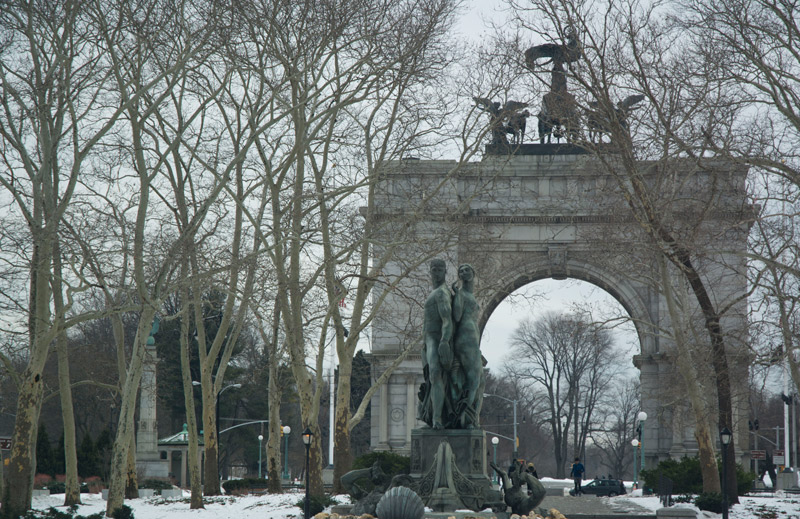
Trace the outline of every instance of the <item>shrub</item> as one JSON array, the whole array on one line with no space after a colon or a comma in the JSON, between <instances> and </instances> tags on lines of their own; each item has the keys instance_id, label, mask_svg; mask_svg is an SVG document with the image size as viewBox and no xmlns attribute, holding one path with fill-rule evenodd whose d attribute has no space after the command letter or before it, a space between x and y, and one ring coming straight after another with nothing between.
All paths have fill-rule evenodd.
<instances>
[{"instance_id":1,"label":"shrub","mask_svg":"<svg viewBox=\"0 0 800 519\"><path fill-rule=\"evenodd\" d=\"M699 509L716 513L722 513L723 503L722 495L718 493L702 493L696 497L694 503Z\"/></svg>"},{"instance_id":2,"label":"shrub","mask_svg":"<svg viewBox=\"0 0 800 519\"><path fill-rule=\"evenodd\" d=\"M737 482L737 495L743 495L749 491L753 486L753 482L755 478L755 474L751 472L743 470L742 466L737 464L736 476Z\"/></svg>"},{"instance_id":3,"label":"shrub","mask_svg":"<svg viewBox=\"0 0 800 519\"><path fill-rule=\"evenodd\" d=\"M405 456L390 452L379 451L370 453L360 456L354 460L351 470L370 469L376 461L380 467L384 474L391 478L399 474L408 474L410 471L410 458ZM355 480L361 489L367 493L371 492L375 488L375 483L369 476L363 475Z\"/></svg>"},{"instance_id":4,"label":"shrub","mask_svg":"<svg viewBox=\"0 0 800 519\"><path fill-rule=\"evenodd\" d=\"M226 493L227 494L242 494L247 492L252 489L262 489L267 488L268 484L267 479L261 478L243 478L245 479L229 480L223 483L222 486Z\"/></svg>"},{"instance_id":5,"label":"shrub","mask_svg":"<svg viewBox=\"0 0 800 519\"><path fill-rule=\"evenodd\" d=\"M410 471L410 457L400 455L392 452L380 451L376 451L361 456L355 459L352 465L352 470L372 467L375 461L380 461L380 466L384 473L392 476L400 474L408 474Z\"/></svg>"},{"instance_id":6,"label":"shrub","mask_svg":"<svg viewBox=\"0 0 800 519\"><path fill-rule=\"evenodd\" d=\"M123 505L114 511L110 516L111 518L116 519L134 519L134 515L132 510L128 505Z\"/></svg>"},{"instance_id":7,"label":"shrub","mask_svg":"<svg viewBox=\"0 0 800 519\"><path fill-rule=\"evenodd\" d=\"M24 517L24 519L104 519L104 512L98 512L88 516L76 515L77 509L77 505L73 505L68 507L66 512L64 512L52 507L43 512L35 510L29 510ZM133 519L133 515L128 519Z\"/></svg>"},{"instance_id":8,"label":"shrub","mask_svg":"<svg viewBox=\"0 0 800 519\"><path fill-rule=\"evenodd\" d=\"M339 504L336 500L327 495L317 496L312 495L310 498L310 509L309 507L310 518L321 512L327 507ZM305 496L296 504L301 510L305 511Z\"/></svg>"},{"instance_id":9,"label":"shrub","mask_svg":"<svg viewBox=\"0 0 800 519\"><path fill-rule=\"evenodd\" d=\"M645 470L640 474L646 488L658 491L658 478L659 472L673 481L673 494L702 494L702 476L699 458L695 457L685 457L680 460L669 459L661 461L654 470ZM738 495L743 495L751 488L754 475L737 464L736 469ZM718 467L721 473L722 468L721 459L717 459Z\"/></svg>"},{"instance_id":10,"label":"shrub","mask_svg":"<svg viewBox=\"0 0 800 519\"><path fill-rule=\"evenodd\" d=\"M63 512L54 507L49 508L43 512L33 510L29 510L24 517L27 519L74 519L77 507L73 505L65 512Z\"/></svg>"},{"instance_id":11,"label":"shrub","mask_svg":"<svg viewBox=\"0 0 800 519\"><path fill-rule=\"evenodd\" d=\"M145 479L138 484L138 488L143 489L152 489L158 491L173 488L172 484L167 481L156 479Z\"/></svg>"},{"instance_id":12,"label":"shrub","mask_svg":"<svg viewBox=\"0 0 800 519\"><path fill-rule=\"evenodd\" d=\"M54 481L42 487L50 490L51 494L62 494L66 492L66 487L65 482L58 481ZM89 493L89 489L87 483L80 483L79 488L79 493Z\"/></svg>"},{"instance_id":13,"label":"shrub","mask_svg":"<svg viewBox=\"0 0 800 519\"><path fill-rule=\"evenodd\" d=\"M681 460L667 459L660 462L655 470L643 470L640 477L644 480L644 486L657 491L658 485L659 472L673 481L673 494L699 494L702 490L702 477L699 458L695 457L691 458L684 456Z\"/></svg>"},{"instance_id":14,"label":"shrub","mask_svg":"<svg viewBox=\"0 0 800 519\"><path fill-rule=\"evenodd\" d=\"M246 478L245 481L247 482L250 489L262 489L267 488L268 484L268 480L265 478Z\"/></svg>"},{"instance_id":15,"label":"shrub","mask_svg":"<svg viewBox=\"0 0 800 519\"><path fill-rule=\"evenodd\" d=\"M65 483L59 482L53 482L46 485L46 488L50 490L51 494L58 494L65 493Z\"/></svg>"},{"instance_id":16,"label":"shrub","mask_svg":"<svg viewBox=\"0 0 800 519\"><path fill-rule=\"evenodd\" d=\"M222 485L223 489L225 490L226 494L240 494L245 492L249 487L243 479L237 479L235 480L231 480L225 481Z\"/></svg>"},{"instance_id":17,"label":"shrub","mask_svg":"<svg viewBox=\"0 0 800 519\"><path fill-rule=\"evenodd\" d=\"M47 487L54 479L48 474L38 473L34 477L34 488L41 489Z\"/></svg>"}]
</instances>

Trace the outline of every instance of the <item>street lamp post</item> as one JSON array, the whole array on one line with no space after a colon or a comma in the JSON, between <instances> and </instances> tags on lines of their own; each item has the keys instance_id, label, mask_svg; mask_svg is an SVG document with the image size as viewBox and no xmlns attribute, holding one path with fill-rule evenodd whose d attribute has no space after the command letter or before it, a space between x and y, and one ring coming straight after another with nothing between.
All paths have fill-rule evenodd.
<instances>
[{"instance_id":1,"label":"street lamp post","mask_svg":"<svg viewBox=\"0 0 800 519\"><path fill-rule=\"evenodd\" d=\"M288 480L289 476L288 465L288 455L289 439L289 435L291 431L291 427L287 425L282 428L285 439L285 450L283 464L284 472L283 477Z\"/></svg>"},{"instance_id":2,"label":"street lamp post","mask_svg":"<svg viewBox=\"0 0 800 519\"><path fill-rule=\"evenodd\" d=\"M220 397L227 389L234 388L240 388L243 386L239 383L235 383L224 387L218 392L216 396L215 407L215 425L217 441L217 459L219 459L220 446L221 444L219 440L220 424ZM201 382L197 381L192 381L192 385L197 386L201 386Z\"/></svg>"},{"instance_id":3,"label":"street lamp post","mask_svg":"<svg viewBox=\"0 0 800 519\"><path fill-rule=\"evenodd\" d=\"M220 427L220 397L225 390L232 388L241 388L241 384L235 383L236 384L231 384L222 388L217 395L215 407L215 422L217 442L217 459L219 464L221 448L221 443L219 435ZM222 471L220 471L218 466L219 473L217 477L222 478Z\"/></svg>"},{"instance_id":4,"label":"street lamp post","mask_svg":"<svg viewBox=\"0 0 800 519\"><path fill-rule=\"evenodd\" d=\"M262 477L262 447L263 435L259 434L258 436L259 444L259 457L258 474L258 478L261 479Z\"/></svg>"},{"instance_id":5,"label":"street lamp post","mask_svg":"<svg viewBox=\"0 0 800 519\"><path fill-rule=\"evenodd\" d=\"M312 441L313 433L308 426L302 433L302 440L305 446L306 451L305 462L306 479L305 486L304 518L305 519L309 519L310 515L310 491L309 487L310 483L310 446Z\"/></svg>"},{"instance_id":6,"label":"street lamp post","mask_svg":"<svg viewBox=\"0 0 800 519\"><path fill-rule=\"evenodd\" d=\"M216 423L215 423L218 441L219 443L220 418L220 397L227 389L234 388L240 388L243 386L239 383L234 383L236 384L231 384L222 388L217 395L215 407L216 415Z\"/></svg>"},{"instance_id":7,"label":"street lamp post","mask_svg":"<svg viewBox=\"0 0 800 519\"><path fill-rule=\"evenodd\" d=\"M639 443L641 447L641 454L640 469L643 471L645 468L645 456L644 433L644 423L648 416L646 412L640 411L637 416L639 422L637 430Z\"/></svg>"},{"instance_id":8,"label":"street lamp post","mask_svg":"<svg viewBox=\"0 0 800 519\"><path fill-rule=\"evenodd\" d=\"M493 444L494 452L494 456L493 460L495 466L497 463L497 446L499 442L499 437L495 436L491 438L491 443ZM496 484L498 482L497 475L497 474L494 470L493 472L494 476L493 475L493 480Z\"/></svg>"},{"instance_id":9,"label":"street lamp post","mask_svg":"<svg viewBox=\"0 0 800 519\"><path fill-rule=\"evenodd\" d=\"M637 452L639 445L639 440L635 438L631 440L631 444L633 447L633 487L634 489L638 488L637 465Z\"/></svg>"},{"instance_id":10,"label":"street lamp post","mask_svg":"<svg viewBox=\"0 0 800 519\"><path fill-rule=\"evenodd\" d=\"M495 394L484 393L483 396L486 397L493 396L504 400L513 403L513 429L514 443L513 458L515 461L518 457L518 447L519 441L517 433L517 404L518 400L514 399L511 399Z\"/></svg>"},{"instance_id":11,"label":"street lamp post","mask_svg":"<svg viewBox=\"0 0 800 519\"><path fill-rule=\"evenodd\" d=\"M722 519L728 519L728 502L727 479L727 450L732 438L732 432L725 426L720 432L720 440L723 449L722 462L722 490L723 504Z\"/></svg>"}]
</instances>

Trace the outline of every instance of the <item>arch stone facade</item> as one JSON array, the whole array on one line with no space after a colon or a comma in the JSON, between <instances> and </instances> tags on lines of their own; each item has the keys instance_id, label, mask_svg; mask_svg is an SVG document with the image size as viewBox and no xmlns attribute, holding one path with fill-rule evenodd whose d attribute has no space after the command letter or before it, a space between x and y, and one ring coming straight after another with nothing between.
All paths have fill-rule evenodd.
<instances>
[{"instance_id":1,"label":"arch stone facade","mask_svg":"<svg viewBox=\"0 0 800 519\"><path fill-rule=\"evenodd\" d=\"M397 229L410 229L415 238L405 247L397 247L382 272L386 279L400 280L382 295L386 297L373 326L371 361L375 380L421 333L421 303L429 289L427 258L443 257L448 265L448 283L454 282L457 264L472 263L478 275L476 293L482 307L481 326L505 297L528 283L545 278L585 280L609 292L626 309L637 330L641 350L631 359L640 372L642 409L649 415L644 430L646 464L650 468L662 459L697 453L692 424L679 388L684 384L675 366L675 345L671 338L672 320L660 284L660 255L633 215L605 161L573 147L538 145L527 155L488 154L480 161L460 165L452 161L403 160L394 163L380 185L376 208L369 216L380 223L375 255L383 254ZM722 318L733 381L736 445L748 445L746 384L748 368L746 349L746 285L744 252L751 213L745 197L746 169L725 163L709 161L701 164L677 161L669 164L639 163L658 197L655 201L673 230L697 251L696 259L718 307L729 307ZM424 425L416 420L417 389L423 380L420 353L410 353L372 398L371 448L409 453L412 429ZM694 337L707 338L696 307L685 317L700 333ZM706 372L710 407L716 409L712 372ZM680 289L682 279L671 266L670 280ZM741 461L748 462L747 452L741 452ZM400 275L411 268L411 276Z\"/></svg>"}]
</instances>

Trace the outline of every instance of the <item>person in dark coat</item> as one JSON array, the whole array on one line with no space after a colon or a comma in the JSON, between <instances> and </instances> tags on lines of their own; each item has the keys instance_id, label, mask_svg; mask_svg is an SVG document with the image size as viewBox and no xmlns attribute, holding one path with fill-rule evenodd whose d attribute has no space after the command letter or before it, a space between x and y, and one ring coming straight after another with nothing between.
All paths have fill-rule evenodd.
<instances>
[{"instance_id":1,"label":"person in dark coat","mask_svg":"<svg viewBox=\"0 0 800 519\"><path fill-rule=\"evenodd\" d=\"M585 471L584 465L580 462L580 458L576 457L572 465L570 475L574 481L574 488L575 496L579 496L582 492L581 486L581 482Z\"/></svg>"}]
</instances>

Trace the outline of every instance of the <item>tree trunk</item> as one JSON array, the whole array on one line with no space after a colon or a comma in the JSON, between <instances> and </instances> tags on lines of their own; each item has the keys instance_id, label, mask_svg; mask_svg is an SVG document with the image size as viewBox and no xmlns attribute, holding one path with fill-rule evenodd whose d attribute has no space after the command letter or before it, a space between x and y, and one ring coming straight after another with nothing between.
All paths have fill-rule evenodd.
<instances>
[{"instance_id":1,"label":"tree trunk","mask_svg":"<svg viewBox=\"0 0 800 519\"><path fill-rule=\"evenodd\" d=\"M40 370L34 375L30 366L24 371L17 401L17 412L14 429L11 452L2 507L0 513L4 519L16 519L25 515L26 511L30 509L32 497L33 477L35 469L35 448L38 431L38 416L43 386Z\"/></svg>"},{"instance_id":2,"label":"tree trunk","mask_svg":"<svg viewBox=\"0 0 800 519\"><path fill-rule=\"evenodd\" d=\"M65 469L65 495L64 506L80 504L80 486L77 467L76 437L73 401L71 387L67 338L66 330L61 329L56 340L58 368L58 382L61 405L64 441ZM53 257L53 267L54 273L52 285L54 310L59 319L63 319L65 311L61 286L62 272L59 245L55 243Z\"/></svg>"},{"instance_id":3,"label":"tree trunk","mask_svg":"<svg viewBox=\"0 0 800 519\"><path fill-rule=\"evenodd\" d=\"M204 509L201 471L200 466L197 423L193 405L189 405L189 400L193 404L193 400L191 380L188 380L189 375L187 375L186 387L187 397L187 418L189 434L189 446L188 459L191 490L190 509Z\"/></svg>"},{"instance_id":4,"label":"tree trunk","mask_svg":"<svg viewBox=\"0 0 800 519\"><path fill-rule=\"evenodd\" d=\"M41 407L43 388L42 370L48 355L51 339L50 328L50 264L53 240L49 240L45 235L47 230L34 231L34 241L40 244L35 245L31 269L31 307L29 314L30 355L27 367L22 374L18 388L17 407L7 479L7 483L0 512L3 518L16 518L23 515L31 508L33 481L36 465L35 457L39 414Z\"/></svg>"},{"instance_id":5,"label":"tree trunk","mask_svg":"<svg viewBox=\"0 0 800 519\"><path fill-rule=\"evenodd\" d=\"M717 465L715 444L711 436L709 418L711 414L703 397L703 388L697 383L700 379L697 369L697 356L690 347L683 328L689 325L684 314L679 311L676 296L673 291L667 266L664 256L659 255L659 268L661 275L661 283L673 327L673 331L677 352L675 356L675 361L684 383L687 394L695 419L695 434L698 444L700 462L703 484L703 492L711 492L720 493L721 489L718 466ZM681 307L685 308L687 302L681 301Z\"/></svg>"},{"instance_id":6,"label":"tree trunk","mask_svg":"<svg viewBox=\"0 0 800 519\"><path fill-rule=\"evenodd\" d=\"M350 402L352 367L352 357L339 359L339 374L336 398L334 429L331 433L334 437L334 455L333 494L339 494L347 493L341 484L341 477L352 469L352 455L350 445Z\"/></svg>"},{"instance_id":7,"label":"tree trunk","mask_svg":"<svg viewBox=\"0 0 800 519\"><path fill-rule=\"evenodd\" d=\"M131 360L122 390L118 428L112 451L111 462L111 473L106 511L107 516L117 515L123 504L128 471L128 456L134 433L134 420L136 405L136 399L141 379L143 362L146 348L145 343L151 329L151 324L155 313L153 309L147 308L141 314Z\"/></svg>"},{"instance_id":8,"label":"tree trunk","mask_svg":"<svg viewBox=\"0 0 800 519\"><path fill-rule=\"evenodd\" d=\"M678 267L688 282L704 317L705 326L710 339L712 364L715 376L720 430L726 427L733 432L733 408L729 369L724 339L720 322L720 317L706 288L702 278L692 262L690 251L680 244L660 220L658 212L650 202L651 194L642 178L630 152L630 142L628 142L628 152L624 157L626 176L634 193L627 194L628 202L643 227L659 244L663 253L674 265ZM730 446L723 454L729 467L727 483L730 504L738 503L738 489L736 480L734 434ZM629 186L620 185L625 189Z\"/></svg>"},{"instance_id":9,"label":"tree trunk","mask_svg":"<svg viewBox=\"0 0 800 519\"><path fill-rule=\"evenodd\" d=\"M731 387L726 352L719 317L708 294L701 278L691 264L686 253L683 263L688 269L687 277L705 318L705 324L711 338L712 354L712 363L716 377L717 398L719 411L719 429L726 428L731 431L735 431L733 423ZM738 504L738 487L736 475L735 442L735 434L733 434L728 448L723 450L727 465L731 469L727 471L727 479L725 483L730 504Z\"/></svg>"},{"instance_id":10,"label":"tree trunk","mask_svg":"<svg viewBox=\"0 0 800 519\"><path fill-rule=\"evenodd\" d=\"M208 375L209 382L202 381L203 376L201 376L201 386L203 390L203 413L205 464L204 469L205 476L204 491L205 496L216 496L221 494L219 469L218 460L219 451L218 446L218 434L216 422L216 399L220 396L211 394L214 386L210 379L210 375Z\"/></svg>"},{"instance_id":11,"label":"tree trunk","mask_svg":"<svg viewBox=\"0 0 800 519\"><path fill-rule=\"evenodd\" d=\"M320 428L317 421L310 426L314 435L309 453L309 478L310 476L309 491L310 495L320 497L325 495L324 486L322 480L322 464L323 443Z\"/></svg>"},{"instance_id":12,"label":"tree trunk","mask_svg":"<svg viewBox=\"0 0 800 519\"><path fill-rule=\"evenodd\" d=\"M186 417L188 428L188 464L191 490L190 509L200 509L204 508L201 486L201 479L198 446L199 439L195 412L194 397L194 389L191 378L190 357L190 343L189 336L190 321L188 308L183 308L180 331L180 357ZM183 260L183 279L187 280L189 272L189 261ZM181 301L190 301L187 288L181 288Z\"/></svg>"},{"instance_id":13,"label":"tree trunk","mask_svg":"<svg viewBox=\"0 0 800 519\"><path fill-rule=\"evenodd\" d=\"M80 486L77 467L76 436L73 403L71 388L66 333L62 329L57 340L58 369L59 389L62 413L62 420L64 429L65 481L65 495L64 506L68 506L80 504Z\"/></svg>"},{"instance_id":14,"label":"tree trunk","mask_svg":"<svg viewBox=\"0 0 800 519\"><path fill-rule=\"evenodd\" d=\"M125 488L124 493L125 499L135 499L139 497L138 488L138 478L136 466L136 441L135 434L131 432L127 455L127 461L125 475Z\"/></svg>"},{"instance_id":15,"label":"tree trunk","mask_svg":"<svg viewBox=\"0 0 800 519\"><path fill-rule=\"evenodd\" d=\"M268 368L269 372L268 391L269 419L269 434L266 447L268 489L269 493L282 493L281 470L287 461L281 459L281 440L283 436L280 418L280 391L278 383L278 365L275 345L278 337L274 335L269 344L270 354Z\"/></svg>"},{"instance_id":16,"label":"tree trunk","mask_svg":"<svg viewBox=\"0 0 800 519\"><path fill-rule=\"evenodd\" d=\"M0 449L0 501L4 500L5 490L5 477L4 472L5 456ZM2 516L1 512L0 516Z\"/></svg>"}]
</instances>

